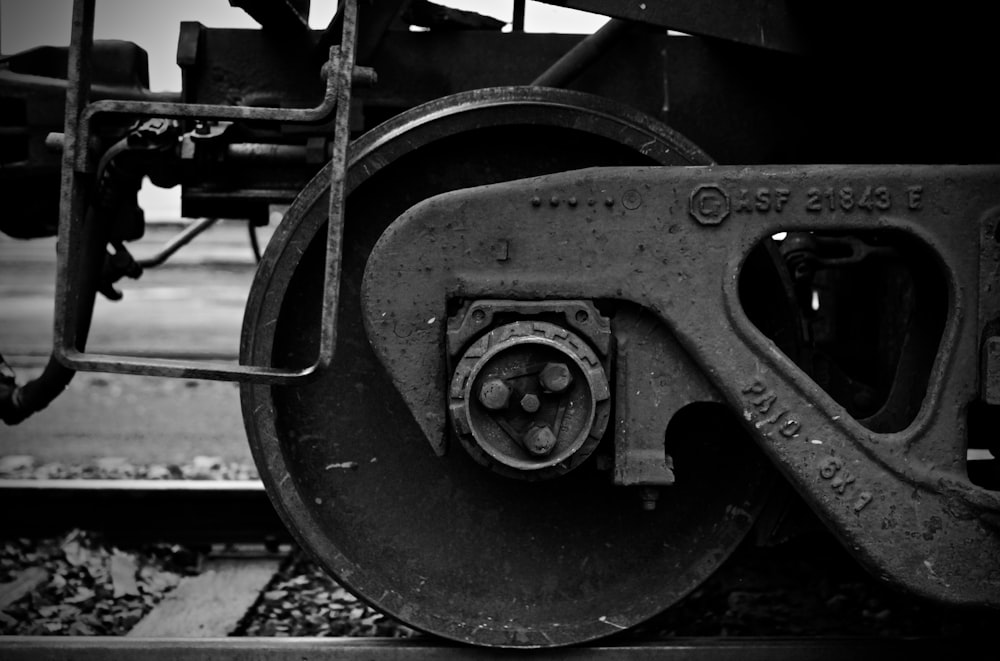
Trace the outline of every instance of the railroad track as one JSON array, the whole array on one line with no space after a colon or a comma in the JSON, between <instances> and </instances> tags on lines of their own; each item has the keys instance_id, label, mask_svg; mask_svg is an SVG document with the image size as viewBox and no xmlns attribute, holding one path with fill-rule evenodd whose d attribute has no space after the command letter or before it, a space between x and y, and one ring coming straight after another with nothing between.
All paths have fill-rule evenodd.
<instances>
[{"instance_id":1,"label":"railroad track","mask_svg":"<svg viewBox=\"0 0 1000 661\"><path fill-rule=\"evenodd\" d=\"M309 661L320 658L326 661L446 661L470 659L555 659L569 661L605 660L642 661L662 660L681 661L792 661L815 660L887 661L895 659L939 661L943 658L988 658L983 641L969 641L913 639L902 641L843 639L811 640L783 639L680 639L662 643L622 644L567 648L540 652L485 650L447 644L432 640L234 638L224 639L182 640L120 638L86 639L49 639L13 637L0 641L0 651L6 661L45 659L73 659L81 661L122 661L140 658L146 661L197 661L212 660Z\"/></svg>"},{"instance_id":2,"label":"railroad track","mask_svg":"<svg viewBox=\"0 0 1000 661\"><path fill-rule=\"evenodd\" d=\"M539 652L479 650L425 637L402 639L229 637L270 586L287 555L288 537L258 481L40 480L1 480L0 485L0 528L7 537L61 534L71 527L92 530L118 540L161 541L216 545L202 563L200 573L186 578L122 637L0 636L0 660L15 661L22 659L131 659L158 660L251 659L284 660L327 659L357 661L489 658L600 659L680 659L686 661L760 661L850 659L854 661L896 659L940 661L944 656L966 659L992 658L982 640L941 638L676 638L637 641L637 634L627 634L605 644Z\"/></svg>"}]
</instances>

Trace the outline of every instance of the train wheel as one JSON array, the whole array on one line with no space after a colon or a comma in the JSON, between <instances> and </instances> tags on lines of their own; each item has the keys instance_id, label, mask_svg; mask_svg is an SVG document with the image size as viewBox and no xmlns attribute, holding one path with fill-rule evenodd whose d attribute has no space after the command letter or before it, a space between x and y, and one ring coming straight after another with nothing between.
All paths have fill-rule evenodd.
<instances>
[{"instance_id":1,"label":"train wheel","mask_svg":"<svg viewBox=\"0 0 1000 661\"><path fill-rule=\"evenodd\" d=\"M669 607L708 577L736 547L751 526L769 480L768 467L736 426L710 414L672 449L684 458L685 470L653 511L644 511L624 489L612 486L606 474L584 466L556 479L530 483L491 473L455 445L445 457L436 456L371 350L361 320L360 288L367 257L383 230L404 211L423 199L446 191L536 175L599 165L709 164L708 156L669 129L616 103L580 94L541 88L502 88L459 94L407 111L356 140L350 152L337 353L333 367L309 385L293 387L242 386L244 417L254 457L274 505L302 546L339 580L376 607L425 632L468 643L502 647L548 647L588 641L632 627ZM242 360L283 367L308 366L316 355L324 257L328 170L324 169L298 196L265 252L248 303L243 335Z\"/></svg>"}]
</instances>

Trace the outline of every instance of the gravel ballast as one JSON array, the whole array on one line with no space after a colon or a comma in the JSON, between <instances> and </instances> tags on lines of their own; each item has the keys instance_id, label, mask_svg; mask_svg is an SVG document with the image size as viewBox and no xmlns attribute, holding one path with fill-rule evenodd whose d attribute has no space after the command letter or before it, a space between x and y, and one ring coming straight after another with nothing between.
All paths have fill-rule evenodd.
<instances>
[{"instance_id":1,"label":"gravel ballast","mask_svg":"<svg viewBox=\"0 0 1000 661\"><path fill-rule=\"evenodd\" d=\"M824 529L807 530L779 544L760 547L748 539L715 575L670 610L624 636L649 640L681 636L990 636L1000 620L996 611L952 608L901 593L869 576ZM185 577L197 574L210 549L161 544L120 548L87 531L73 530L48 539L0 539L0 635L124 635ZM279 570L237 626L234 636L344 636L411 637L415 631L365 605L297 549L291 546ZM183 465L134 464L118 457L83 465L34 462L29 456L0 457L0 479L94 478L107 479L256 479L255 467L228 463L212 457L198 457Z\"/></svg>"}]
</instances>

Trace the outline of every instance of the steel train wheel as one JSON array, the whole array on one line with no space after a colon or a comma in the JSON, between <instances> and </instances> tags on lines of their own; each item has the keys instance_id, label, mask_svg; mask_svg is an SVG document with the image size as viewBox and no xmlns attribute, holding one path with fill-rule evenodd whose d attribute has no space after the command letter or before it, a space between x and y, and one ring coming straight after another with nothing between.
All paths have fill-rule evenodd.
<instances>
[{"instance_id":1,"label":"steel train wheel","mask_svg":"<svg viewBox=\"0 0 1000 661\"><path fill-rule=\"evenodd\" d=\"M458 94L406 112L358 139L349 154L348 196L337 350L334 368L304 387L242 386L244 418L255 460L276 509L300 542L329 571L374 606L423 631L466 643L505 647L547 647L592 640L635 625L669 607L709 576L740 542L752 523L770 474L752 444L731 429L708 420L695 437L678 443L686 466L676 484L665 491L655 512L642 511L629 492L612 486L606 474L584 467L556 479L532 484L489 473L455 444L445 458L436 457L369 347L361 321L359 290L367 256L384 228L414 203L447 190L596 165L641 164L707 164L709 159L686 140L636 112L595 97L549 89L505 88ZM325 169L301 192L268 247L251 292L244 323L242 360L285 367L310 364L317 348L329 172Z\"/></svg>"}]
</instances>

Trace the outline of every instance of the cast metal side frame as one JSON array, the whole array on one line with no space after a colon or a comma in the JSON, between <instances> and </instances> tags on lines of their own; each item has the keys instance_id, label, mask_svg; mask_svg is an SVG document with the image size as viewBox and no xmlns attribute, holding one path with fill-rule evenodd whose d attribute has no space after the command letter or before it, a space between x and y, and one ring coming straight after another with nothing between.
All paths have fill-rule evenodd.
<instances>
[{"instance_id":1,"label":"cast metal side frame","mask_svg":"<svg viewBox=\"0 0 1000 661\"><path fill-rule=\"evenodd\" d=\"M1000 318L1000 300L995 285L1000 267L1000 169L996 166L810 165L804 166L645 168L594 168L454 192L429 199L408 210L382 236L368 260L362 294L366 328L374 350L432 445L444 438L447 394L440 345L448 300L510 299L623 300L638 304L659 317L745 423L767 455L861 561L878 576L891 577L912 592L955 603L1000 604L1000 493L971 483L966 473L966 407L978 398L989 401L991 387L979 375L996 367L981 351L992 320ZM920 412L904 429L883 433L866 428L805 374L749 321L739 301L739 273L751 248L780 231L866 231L891 230L905 234L928 251L927 268L939 268L947 288L947 318ZM490 246L508 244L504 260L498 260Z\"/></svg>"}]
</instances>

